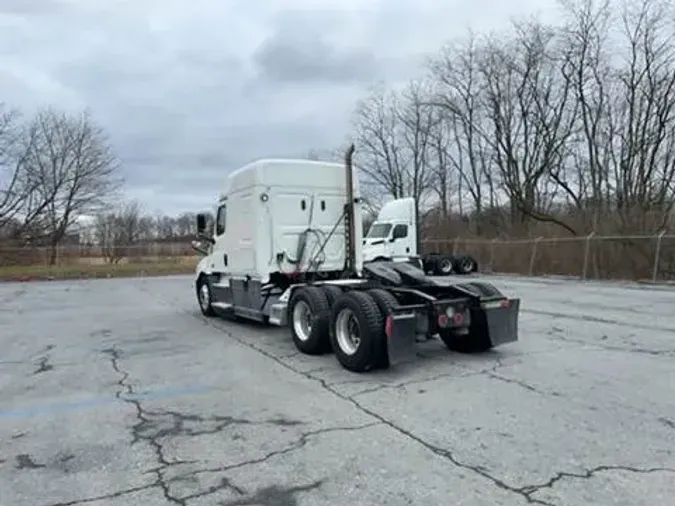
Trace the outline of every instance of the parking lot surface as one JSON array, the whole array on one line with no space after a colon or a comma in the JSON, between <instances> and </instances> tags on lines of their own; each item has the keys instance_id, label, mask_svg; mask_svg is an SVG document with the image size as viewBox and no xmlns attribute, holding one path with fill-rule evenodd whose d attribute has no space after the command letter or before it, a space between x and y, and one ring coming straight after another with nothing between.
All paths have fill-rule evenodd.
<instances>
[{"instance_id":1,"label":"parking lot surface","mask_svg":"<svg viewBox=\"0 0 675 506\"><path fill-rule=\"evenodd\" d=\"M341 369L332 355L313 357L297 354L286 330L203 318L199 312L190 277L0 284L0 506L85 505L426 505L455 506L466 505L667 505L675 499L675 291L665 288L502 277L491 278L506 294L522 297L519 341L480 355L467 356L449 352L437 341L424 344L416 361L388 371L359 375Z\"/></svg>"}]
</instances>

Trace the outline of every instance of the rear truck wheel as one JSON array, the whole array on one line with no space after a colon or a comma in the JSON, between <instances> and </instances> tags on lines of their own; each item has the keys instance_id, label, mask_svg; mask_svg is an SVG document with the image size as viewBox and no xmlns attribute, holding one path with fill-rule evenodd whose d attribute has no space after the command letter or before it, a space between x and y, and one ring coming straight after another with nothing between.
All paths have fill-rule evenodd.
<instances>
[{"instance_id":1,"label":"rear truck wheel","mask_svg":"<svg viewBox=\"0 0 675 506\"><path fill-rule=\"evenodd\" d=\"M359 373L372 370L381 362L378 344L384 332L384 319L376 303L371 296L364 292L356 290L347 291L337 299L331 311L330 328L330 342L338 362L347 370Z\"/></svg>"},{"instance_id":2,"label":"rear truck wheel","mask_svg":"<svg viewBox=\"0 0 675 506\"><path fill-rule=\"evenodd\" d=\"M495 297L499 296L503 297L503 294L493 285L488 283L480 282L469 282L465 284L475 289L481 296L488 297Z\"/></svg>"},{"instance_id":3,"label":"rear truck wheel","mask_svg":"<svg viewBox=\"0 0 675 506\"><path fill-rule=\"evenodd\" d=\"M311 355L317 355L329 351L329 342L328 338L330 311L328 299L325 292L317 287L310 286L297 289L291 298L288 309L289 313L288 319L291 336L296 347L300 352Z\"/></svg>"},{"instance_id":4,"label":"rear truck wheel","mask_svg":"<svg viewBox=\"0 0 675 506\"><path fill-rule=\"evenodd\" d=\"M206 276L200 276L197 282L196 290L197 292L197 297L201 312L205 316L212 317L216 314L212 306L212 293L209 281Z\"/></svg>"},{"instance_id":5,"label":"rear truck wheel","mask_svg":"<svg viewBox=\"0 0 675 506\"><path fill-rule=\"evenodd\" d=\"M389 292L383 289L368 289L366 292L375 302L385 320L399 304L398 300ZM379 369L385 369L389 367L389 356L387 338L383 324L379 340L376 344L376 348L379 350L374 368Z\"/></svg>"},{"instance_id":6,"label":"rear truck wheel","mask_svg":"<svg viewBox=\"0 0 675 506\"><path fill-rule=\"evenodd\" d=\"M435 272L436 261L437 253L429 254L422 257L422 262L424 273L433 275Z\"/></svg>"},{"instance_id":7,"label":"rear truck wheel","mask_svg":"<svg viewBox=\"0 0 675 506\"><path fill-rule=\"evenodd\" d=\"M476 272L478 269L477 263L471 256L465 255L455 258L454 263L454 270L460 274L464 274L464 275Z\"/></svg>"},{"instance_id":8,"label":"rear truck wheel","mask_svg":"<svg viewBox=\"0 0 675 506\"><path fill-rule=\"evenodd\" d=\"M447 276L453 274L454 269L453 258L445 255L439 255L436 259L435 263L434 274L441 276Z\"/></svg>"},{"instance_id":9,"label":"rear truck wheel","mask_svg":"<svg viewBox=\"0 0 675 506\"><path fill-rule=\"evenodd\" d=\"M336 300L342 295L343 292L344 291L337 286L333 285L323 285L322 288L327 297L328 301L330 307L332 307Z\"/></svg>"}]
</instances>

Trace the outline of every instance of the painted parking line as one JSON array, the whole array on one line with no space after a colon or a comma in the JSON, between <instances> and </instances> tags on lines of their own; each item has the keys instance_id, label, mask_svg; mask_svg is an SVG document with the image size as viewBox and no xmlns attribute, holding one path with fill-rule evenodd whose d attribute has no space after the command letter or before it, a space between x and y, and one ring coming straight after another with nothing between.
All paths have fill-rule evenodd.
<instances>
[{"instance_id":1,"label":"painted parking line","mask_svg":"<svg viewBox=\"0 0 675 506\"><path fill-rule=\"evenodd\" d=\"M74 402L55 403L39 405L27 408L0 411L0 420L20 420L27 419L39 416L57 414L89 409L108 405L125 400L147 400L166 399L207 392L212 388L208 386L194 385L195 386L173 387L147 391L131 394L122 394L119 399L113 395L94 397Z\"/></svg>"}]
</instances>

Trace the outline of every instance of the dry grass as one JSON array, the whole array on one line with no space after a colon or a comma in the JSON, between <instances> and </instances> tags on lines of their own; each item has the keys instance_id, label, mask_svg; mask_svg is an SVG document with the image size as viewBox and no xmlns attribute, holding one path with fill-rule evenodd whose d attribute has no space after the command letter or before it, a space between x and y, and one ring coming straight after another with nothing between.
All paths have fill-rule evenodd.
<instances>
[{"instance_id":1,"label":"dry grass","mask_svg":"<svg viewBox=\"0 0 675 506\"><path fill-rule=\"evenodd\" d=\"M0 266L0 281L54 280L65 279L112 278L127 277L193 274L199 257L177 257L175 258L136 258L132 261L124 260L117 264L106 263L104 259L90 258L84 258L74 262L64 262L53 266L43 265L22 265Z\"/></svg>"}]
</instances>

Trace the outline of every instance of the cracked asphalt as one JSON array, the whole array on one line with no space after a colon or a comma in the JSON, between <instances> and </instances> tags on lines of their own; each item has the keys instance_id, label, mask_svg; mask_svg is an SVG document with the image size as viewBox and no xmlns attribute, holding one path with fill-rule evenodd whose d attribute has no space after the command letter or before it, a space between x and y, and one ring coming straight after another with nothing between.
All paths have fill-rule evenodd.
<instances>
[{"instance_id":1,"label":"cracked asphalt","mask_svg":"<svg viewBox=\"0 0 675 506\"><path fill-rule=\"evenodd\" d=\"M189 277L0 284L0 506L131 505L439 505L518 505L574 506L675 504L675 290L664 287L574 282L542 279L489 278L507 294L522 297L520 341L479 356L451 354L436 341L423 344L416 361L391 370L361 376L340 369L333 356L313 357L297 354L286 330L201 318Z\"/></svg>"}]
</instances>

